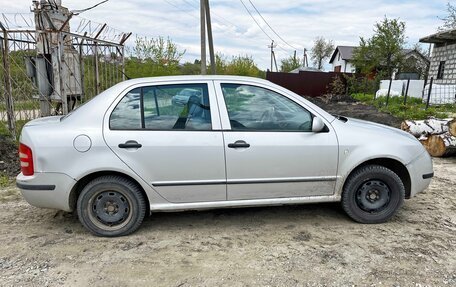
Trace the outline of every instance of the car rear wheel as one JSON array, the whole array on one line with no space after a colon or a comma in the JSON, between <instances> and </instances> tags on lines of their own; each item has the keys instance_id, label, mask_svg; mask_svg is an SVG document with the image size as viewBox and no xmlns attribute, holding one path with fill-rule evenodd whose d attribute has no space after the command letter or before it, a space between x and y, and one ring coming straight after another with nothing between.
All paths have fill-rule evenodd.
<instances>
[{"instance_id":1,"label":"car rear wheel","mask_svg":"<svg viewBox=\"0 0 456 287\"><path fill-rule=\"evenodd\" d=\"M347 180L342 196L342 206L346 213L354 220L358 222L372 224L385 222L394 216L403 203L405 195L405 189L403 183L397 174L385 167L376 165L367 165L355 171Z\"/></svg>"},{"instance_id":2,"label":"car rear wheel","mask_svg":"<svg viewBox=\"0 0 456 287\"><path fill-rule=\"evenodd\" d=\"M78 199L77 206L78 217L81 222L89 231L98 236L105 236L110 237L127 235L137 230L145 217L146 209L146 203L139 187L134 183L127 179L117 176L103 176L93 180L86 185L82 191Z\"/></svg>"}]
</instances>

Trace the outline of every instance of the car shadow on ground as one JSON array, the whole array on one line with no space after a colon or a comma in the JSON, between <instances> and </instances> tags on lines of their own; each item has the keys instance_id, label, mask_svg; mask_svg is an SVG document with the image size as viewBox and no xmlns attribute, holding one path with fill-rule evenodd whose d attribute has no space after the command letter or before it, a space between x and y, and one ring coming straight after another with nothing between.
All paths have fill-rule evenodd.
<instances>
[{"instance_id":1,"label":"car shadow on ground","mask_svg":"<svg viewBox=\"0 0 456 287\"><path fill-rule=\"evenodd\" d=\"M338 203L323 203L319 204L292 205L284 206L253 207L243 208L232 208L197 211L190 211L166 213L165 212L153 213L143 221L143 225L141 229L158 229L170 227L176 228L182 228L189 227L194 228L211 226L220 226L237 228L256 227L265 224L276 224L285 226L291 224L303 224L308 223L315 224L322 221L331 221L335 222L340 221L347 222L348 218Z\"/></svg>"},{"instance_id":2,"label":"car shadow on ground","mask_svg":"<svg viewBox=\"0 0 456 287\"><path fill-rule=\"evenodd\" d=\"M237 229L243 229L256 228L266 225L274 225L285 228L289 228L299 225L307 225L318 226L327 222L331 222L331 225L343 224L351 221L344 212L339 203L320 203L318 204L310 204L260 207L236 208L215 209L211 210L172 212L159 212L153 213L145 218L138 232L145 233L162 230L178 229L183 230L190 229L194 230L200 228L205 230L209 227L217 228L219 227ZM72 233L72 231L79 231L86 232L78 221L77 214L60 211L56 211L52 217L45 220L57 229L62 229L66 233Z\"/></svg>"}]
</instances>

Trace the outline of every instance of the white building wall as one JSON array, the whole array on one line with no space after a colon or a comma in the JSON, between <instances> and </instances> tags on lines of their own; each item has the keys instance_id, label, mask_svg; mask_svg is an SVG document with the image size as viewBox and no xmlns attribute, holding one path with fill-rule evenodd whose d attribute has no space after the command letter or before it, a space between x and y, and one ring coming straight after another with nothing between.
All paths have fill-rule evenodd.
<instances>
[{"instance_id":1,"label":"white building wall","mask_svg":"<svg viewBox=\"0 0 456 287\"><path fill-rule=\"evenodd\" d=\"M340 66L341 66L341 72L352 73L354 73L356 70L354 66L351 63L344 60L340 56L340 53L339 51L338 51L334 60L332 64L332 71L335 71L335 67ZM340 58L339 60L339 56Z\"/></svg>"},{"instance_id":2,"label":"white building wall","mask_svg":"<svg viewBox=\"0 0 456 287\"><path fill-rule=\"evenodd\" d=\"M439 84L456 84L456 44L451 44L453 45L448 45L440 47L434 47L432 54L431 63L429 73L429 81L432 76L434 79L434 83ZM439 65L441 61L445 61L445 69L443 79L437 79Z\"/></svg>"},{"instance_id":3,"label":"white building wall","mask_svg":"<svg viewBox=\"0 0 456 287\"><path fill-rule=\"evenodd\" d=\"M345 72L350 73L355 73L356 71L356 69L352 63L344 61L346 62Z\"/></svg>"}]
</instances>

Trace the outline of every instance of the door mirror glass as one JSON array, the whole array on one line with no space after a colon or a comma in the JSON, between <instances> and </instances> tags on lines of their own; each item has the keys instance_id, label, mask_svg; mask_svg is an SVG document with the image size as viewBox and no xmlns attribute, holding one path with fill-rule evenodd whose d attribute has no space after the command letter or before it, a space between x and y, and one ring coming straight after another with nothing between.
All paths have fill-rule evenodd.
<instances>
[{"instance_id":1,"label":"door mirror glass","mask_svg":"<svg viewBox=\"0 0 456 287\"><path fill-rule=\"evenodd\" d=\"M316 116L313 118L312 127L312 132L320 132L324 131L326 126L325 125L322 119Z\"/></svg>"}]
</instances>

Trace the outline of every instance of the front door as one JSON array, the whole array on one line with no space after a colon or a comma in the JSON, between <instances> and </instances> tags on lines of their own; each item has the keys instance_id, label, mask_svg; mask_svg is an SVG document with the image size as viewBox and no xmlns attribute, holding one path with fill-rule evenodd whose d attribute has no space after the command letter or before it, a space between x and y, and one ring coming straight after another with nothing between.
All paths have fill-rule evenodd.
<instances>
[{"instance_id":1,"label":"front door","mask_svg":"<svg viewBox=\"0 0 456 287\"><path fill-rule=\"evenodd\" d=\"M165 84L132 88L118 103L111 113L106 116L105 121L109 121L109 125L105 123L104 134L105 140L114 153L136 173L168 201L176 203L189 202L217 201L226 200L226 188L225 165L223 142L223 136L220 130L220 121L214 96L213 86L211 82L202 83Z\"/></svg>"},{"instance_id":2,"label":"front door","mask_svg":"<svg viewBox=\"0 0 456 287\"><path fill-rule=\"evenodd\" d=\"M228 200L234 200L333 195L337 171L338 148L335 134L329 124L326 131L317 133L312 132L312 125L313 115L302 106L290 99L276 92L260 87L238 84L220 83L219 92L223 94L226 110L221 107L221 115L229 118L230 130L225 130L223 134L225 144Z\"/></svg>"}]
</instances>

